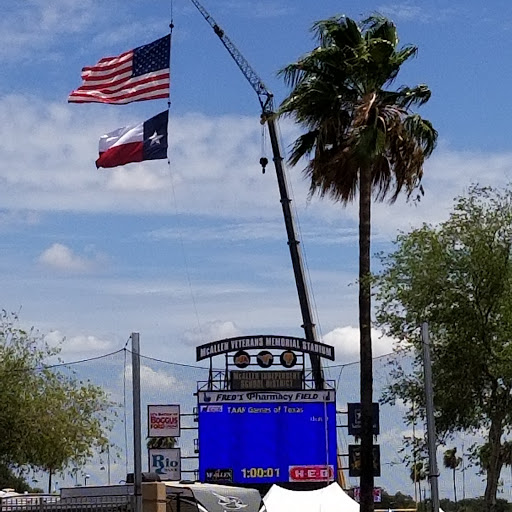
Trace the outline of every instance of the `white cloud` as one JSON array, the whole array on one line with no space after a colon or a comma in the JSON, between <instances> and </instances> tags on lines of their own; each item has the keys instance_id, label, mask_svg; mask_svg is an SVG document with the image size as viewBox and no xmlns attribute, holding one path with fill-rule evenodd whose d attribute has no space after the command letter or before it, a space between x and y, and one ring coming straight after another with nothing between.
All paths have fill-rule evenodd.
<instances>
[{"instance_id":1,"label":"white cloud","mask_svg":"<svg viewBox=\"0 0 512 512\"><path fill-rule=\"evenodd\" d=\"M173 375L167 372L160 370L155 370L149 366L142 364L140 366L140 372L141 388L145 394L150 394L156 392L160 393L170 392L174 393L181 390L186 389L182 383ZM125 377L127 382L131 385L132 379L132 365L127 365L125 371Z\"/></svg>"},{"instance_id":2,"label":"white cloud","mask_svg":"<svg viewBox=\"0 0 512 512\"><path fill-rule=\"evenodd\" d=\"M456 10L451 8L437 8L435 10L425 8L425 5L420 5L416 3L406 1L404 2L380 5L376 10L381 13L397 21L413 21L423 23L428 23L437 22L450 19L456 14Z\"/></svg>"},{"instance_id":3,"label":"white cloud","mask_svg":"<svg viewBox=\"0 0 512 512\"><path fill-rule=\"evenodd\" d=\"M59 330L52 330L45 335L45 340L51 346L58 346L62 349L60 355L68 360L79 355L103 355L116 349L115 343L111 340L96 337L92 335L79 335L67 337Z\"/></svg>"},{"instance_id":4,"label":"white cloud","mask_svg":"<svg viewBox=\"0 0 512 512\"><path fill-rule=\"evenodd\" d=\"M95 269L98 262L98 258L93 259L84 257L77 254L67 246L60 243L55 243L42 252L38 259L39 263L49 268L60 271L75 273L86 273Z\"/></svg>"},{"instance_id":5,"label":"white cloud","mask_svg":"<svg viewBox=\"0 0 512 512\"><path fill-rule=\"evenodd\" d=\"M242 335L242 333L233 321L226 321L216 320L203 323L195 329L186 330L183 335L184 341L189 345L195 346L217 340L234 337Z\"/></svg>"},{"instance_id":6,"label":"white cloud","mask_svg":"<svg viewBox=\"0 0 512 512\"><path fill-rule=\"evenodd\" d=\"M336 351L336 357L338 361L348 362L359 361L359 329L351 326L337 327L323 337L323 342L334 346ZM372 339L373 357L378 357L392 352L393 348L393 342L392 338L385 336L375 329L372 329Z\"/></svg>"},{"instance_id":7,"label":"white cloud","mask_svg":"<svg viewBox=\"0 0 512 512\"><path fill-rule=\"evenodd\" d=\"M38 212L27 210L11 210L7 211L0 211L0 230L6 230L19 227L36 225L41 221L41 216Z\"/></svg>"},{"instance_id":8,"label":"white cloud","mask_svg":"<svg viewBox=\"0 0 512 512\"><path fill-rule=\"evenodd\" d=\"M232 240L261 239L271 240L284 235L276 180L273 171L262 175L258 163L260 152L258 143L260 126L256 117L221 116L216 118L195 114L173 117L171 121L170 168L164 160L134 164L115 169L98 171L94 168L99 134L117 127L138 121L137 116L126 117L126 111L112 110L92 111L15 95L0 97L0 148L3 158L0 168L0 200L4 208L13 211L31 210L40 214L45 211L187 214L196 218L221 219L236 218L238 222L220 227L205 226L203 231L210 230L209 238L228 236ZM374 241L394 237L398 229L407 229L425 222L437 222L446 218L453 204L453 198L464 191L472 182L497 185L505 184L512 175L512 153L488 154L481 152L460 152L452 150L444 143L426 164L424 181L425 195L418 205L408 203L401 197L395 205L374 204L372 219ZM292 204L299 213L300 226L306 243L354 243L357 239L357 204L342 206L327 199L308 199L308 183L301 178L300 167L287 172ZM161 228L150 235L156 239L177 237L177 228ZM19 134L32 133L24 142L24 159L19 159ZM297 130L292 126L283 122L282 131L286 140ZM191 229L183 236L189 240L202 234L200 225L196 236Z\"/></svg>"},{"instance_id":9,"label":"white cloud","mask_svg":"<svg viewBox=\"0 0 512 512\"><path fill-rule=\"evenodd\" d=\"M439 149L426 163L423 183L425 190L425 195L418 204L407 203L402 199L392 206L385 203L375 205L372 218L374 233L380 238L387 238L394 237L398 230L408 231L413 227L418 227L424 222L433 224L446 220L454 205L454 198L467 192L468 187L475 182L482 185L503 186L510 182L512 177L512 153L490 154L479 151L454 151L445 146L441 145Z\"/></svg>"},{"instance_id":10,"label":"white cloud","mask_svg":"<svg viewBox=\"0 0 512 512\"><path fill-rule=\"evenodd\" d=\"M252 240L283 241L286 235L284 223L281 219L262 219L253 221L225 223L221 226L210 225L202 227L195 224L193 228L187 225L162 228L148 232L146 236L153 240L178 240L190 242L222 241L239 242L244 242ZM311 220L306 222L300 233L300 239L324 245L329 245L352 242L357 243L358 237L357 230L352 227L338 227L327 224L313 226Z\"/></svg>"},{"instance_id":11,"label":"white cloud","mask_svg":"<svg viewBox=\"0 0 512 512\"><path fill-rule=\"evenodd\" d=\"M48 44L58 41L60 36L81 31L95 20L95 2L91 0L82 0L78 3L74 0L24 0L16 3L16 9L2 8L2 17L0 23L0 60L11 60L32 54L38 58L41 58L42 51Z\"/></svg>"}]
</instances>

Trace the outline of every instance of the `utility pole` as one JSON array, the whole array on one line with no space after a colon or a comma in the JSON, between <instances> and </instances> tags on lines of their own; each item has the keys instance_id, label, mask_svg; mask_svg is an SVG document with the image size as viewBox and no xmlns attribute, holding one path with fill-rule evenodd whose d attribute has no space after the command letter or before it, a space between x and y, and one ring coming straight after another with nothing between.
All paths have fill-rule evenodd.
<instances>
[{"instance_id":1,"label":"utility pole","mask_svg":"<svg viewBox=\"0 0 512 512\"><path fill-rule=\"evenodd\" d=\"M427 428L428 447L429 457L429 480L431 491L431 497L433 508L433 512L439 512L440 507L438 486L438 470L436 452L436 435L434 415L433 392L431 357L431 352L429 336L428 323L424 322L421 329L421 334L423 349L423 358L426 406Z\"/></svg>"},{"instance_id":2,"label":"utility pole","mask_svg":"<svg viewBox=\"0 0 512 512\"><path fill-rule=\"evenodd\" d=\"M141 412L140 389L140 350L139 333L131 333L132 347L132 377L133 399L133 431L134 453L134 512L142 512L142 475L141 452Z\"/></svg>"}]
</instances>

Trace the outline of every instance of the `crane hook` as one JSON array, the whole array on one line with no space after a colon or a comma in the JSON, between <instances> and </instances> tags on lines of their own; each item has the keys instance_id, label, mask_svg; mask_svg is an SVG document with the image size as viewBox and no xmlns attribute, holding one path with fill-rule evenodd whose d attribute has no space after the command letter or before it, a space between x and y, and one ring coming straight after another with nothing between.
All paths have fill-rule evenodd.
<instances>
[{"instance_id":1,"label":"crane hook","mask_svg":"<svg viewBox=\"0 0 512 512\"><path fill-rule=\"evenodd\" d=\"M261 157L263 158L260 158L259 162L262 167L262 173L265 174L266 167L268 163L268 159L265 157Z\"/></svg>"}]
</instances>

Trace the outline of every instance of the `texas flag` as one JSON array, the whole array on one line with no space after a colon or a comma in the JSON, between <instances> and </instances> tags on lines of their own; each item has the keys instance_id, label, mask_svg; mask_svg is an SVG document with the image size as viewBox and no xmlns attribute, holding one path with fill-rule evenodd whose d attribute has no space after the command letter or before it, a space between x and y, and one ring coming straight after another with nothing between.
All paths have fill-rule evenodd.
<instances>
[{"instance_id":1,"label":"texas flag","mask_svg":"<svg viewBox=\"0 0 512 512\"><path fill-rule=\"evenodd\" d=\"M99 157L96 161L96 167L110 168L133 162L167 158L168 138L167 125L168 127L168 111L165 111L138 125L120 128L101 137L99 141Z\"/></svg>"}]
</instances>

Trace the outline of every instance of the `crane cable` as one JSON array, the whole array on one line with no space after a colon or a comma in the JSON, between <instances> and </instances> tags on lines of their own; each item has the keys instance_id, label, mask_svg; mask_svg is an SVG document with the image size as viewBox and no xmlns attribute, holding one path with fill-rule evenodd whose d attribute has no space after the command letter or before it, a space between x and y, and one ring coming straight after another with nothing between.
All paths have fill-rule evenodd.
<instances>
[{"instance_id":1,"label":"crane cable","mask_svg":"<svg viewBox=\"0 0 512 512\"><path fill-rule=\"evenodd\" d=\"M268 163L268 160L265 155L266 153L266 143L265 126L263 122L261 125L261 152L262 156L259 161L260 164L262 168L262 174L265 174L266 167Z\"/></svg>"}]
</instances>

